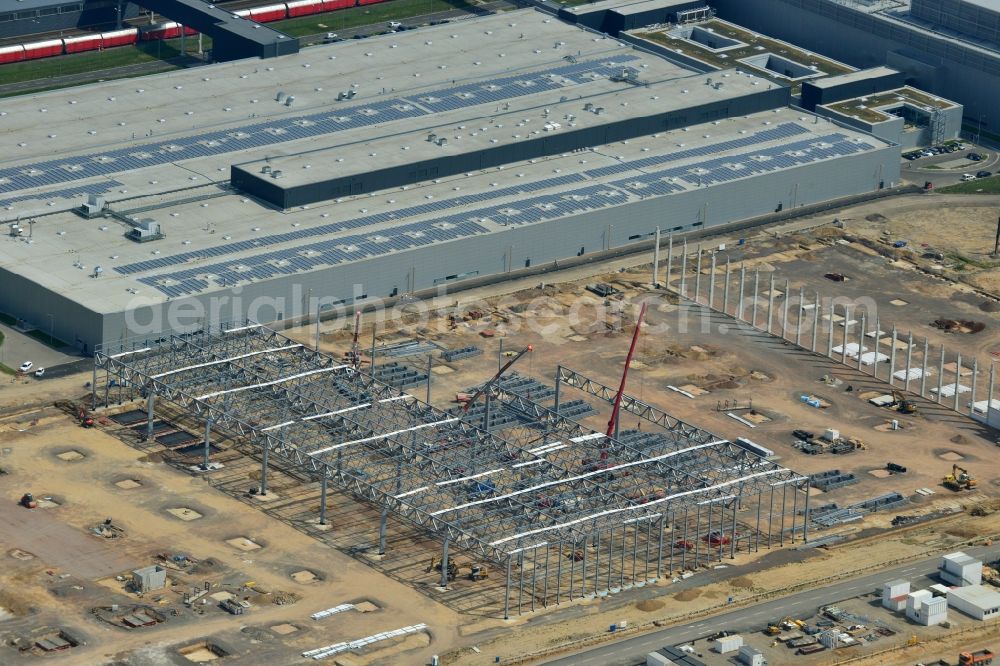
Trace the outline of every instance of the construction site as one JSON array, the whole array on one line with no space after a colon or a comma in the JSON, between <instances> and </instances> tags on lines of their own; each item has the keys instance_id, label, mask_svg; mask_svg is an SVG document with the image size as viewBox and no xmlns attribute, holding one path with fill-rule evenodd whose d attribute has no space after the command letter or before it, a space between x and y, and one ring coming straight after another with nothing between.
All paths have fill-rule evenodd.
<instances>
[{"instance_id":1,"label":"construction site","mask_svg":"<svg viewBox=\"0 0 1000 666\"><path fill-rule=\"evenodd\" d=\"M912 269L925 259L905 257L886 263L873 248L884 229L905 223L915 243L920 228L917 199L877 202L795 221L746 236L705 239L702 247L665 242L659 256L639 255L277 331L250 321L163 340L125 340L98 350L92 371L48 381L23 378L0 388L5 413L1 484L10 502L2 523L8 545L4 584L4 658L63 653L76 662L116 654L117 663L257 662L267 653L278 663L325 658L341 663L491 663L537 653L539 663L580 642L720 612L723 608L946 549L980 548L998 533L996 432L976 419L967 391L959 404L930 390L939 387L938 348L946 344L944 386L971 384L980 398L992 393L992 369L976 356L992 355L999 345L985 296L967 283L989 280L989 270L956 279ZM858 640L848 652L880 655L873 663L906 663L907 653L948 635L941 627L894 628L879 644ZM812 308L788 308L786 293L839 299L814 335ZM877 309L878 322L838 326L844 306ZM868 328L896 329L880 349L851 341ZM830 663L831 653L787 654L789 663ZM882 653L894 640L900 644L899 662ZM962 635L992 626L957 622ZM779 618L760 616L758 630ZM973 324L941 327L939 319Z\"/></svg>"},{"instance_id":2,"label":"construction site","mask_svg":"<svg viewBox=\"0 0 1000 666\"><path fill-rule=\"evenodd\" d=\"M997 152L975 144L960 158L963 105L912 86L909 70L854 66L721 18L700 3L617 1L520 8L402 28L359 43L331 32L322 45L261 63L243 60L8 99L0 116L19 146L0 174L6 229L0 253L0 662L135 666L274 663L605 666L731 664L834 664L990 663L1000 619L1000 396L995 396L1000 344L1000 199L988 187ZM902 160L902 147L923 148L924 163ZM980 191L957 195L950 181Z\"/></svg>"}]
</instances>

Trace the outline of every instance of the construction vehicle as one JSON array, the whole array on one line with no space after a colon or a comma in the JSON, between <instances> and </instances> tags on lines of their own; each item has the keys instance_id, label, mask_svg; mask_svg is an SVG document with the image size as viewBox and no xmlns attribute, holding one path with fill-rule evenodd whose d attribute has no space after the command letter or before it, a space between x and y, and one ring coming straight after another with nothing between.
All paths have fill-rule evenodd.
<instances>
[{"instance_id":1,"label":"construction vehicle","mask_svg":"<svg viewBox=\"0 0 1000 666\"><path fill-rule=\"evenodd\" d=\"M454 580L458 575L458 566L454 561L449 559L448 566L448 580L450 581ZM425 573L437 572L441 572L442 568L442 564L440 560L432 558L429 565L425 571Z\"/></svg>"},{"instance_id":2,"label":"construction vehicle","mask_svg":"<svg viewBox=\"0 0 1000 666\"><path fill-rule=\"evenodd\" d=\"M713 531L701 537L702 541L707 542L710 546L717 547L730 544L731 542L729 535L719 531Z\"/></svg>"},{"instance_id":3,"label":"construction vehicle","mask_svg":"<svg viewBox=\"0 0 1000 666\"><path fill-rule=\"evenodd\" d=\"M806 622L788 616L784 618L779 622L779 626L785 629L790 630L800 629L805 626Z\"/></svg>"},{"instance_id":4,"label":"construction vehicle","mask_svg":"<svg viewBox=\"0 0 1000 666\"><path fill-rule=\"evenodd\" d=\"M952 473L943 477L943 485L950 489L955 491L972 490L977 487L977 483L976 479L972 477L966 469L961 467L953 463Z\"/></svg>"},{"instance_id":5,"label":"construction vehicle","mask_svg":"<svg viewBox=\"0 0 1000 666\"><path fill-rule=\"evenodd\" d=\"M24 508L33 509L37 507L37 503L33 496L31 492L25 492L19 500L18 504Z\"/></svg>"},{"instance_id":6,"label":"construction vehicle","mask_svg":"<svg viewBox=\"0 0 1000 666\"><path fill-rule=\"evenodd\" d=\"M781 628L774 624L768 624L764 630L764 634L773 636L781 634Z\"/></svg>"},{"instance_id":7,"label":"construction vehicle","mask_svg":"<svg viewBox=\"0 0 1000 666\"><path fill-rule=\"evenodd\" d=\"M893 390L891 394L893 399L892 405L900 414L915 414L917 411L917 405L915 402L908 399L901 393L899 391Z\"/></svg>"},{"instance_id":8,"label":"construction vehicle","mask_svg":"<svg viewBox=\"0 0 1000 666\"><path fill-rule=\"evenodd\" d=\"M479 581L488 579L489 576L487 566L475 564L470 566L470 572L467 577L471 581Z\"/></svg>"},{"instance_id":9,"label":"construction vehicle","mask_svg":"<svg viewBox=\"0 0 1000 666\"><path fill-rule=\"evenodd\" d=\"M984 649L973 652L961 652L959 655L959 666L985 666L992 663L995 655L990 649Z\"/></svg>"}]
</instances>

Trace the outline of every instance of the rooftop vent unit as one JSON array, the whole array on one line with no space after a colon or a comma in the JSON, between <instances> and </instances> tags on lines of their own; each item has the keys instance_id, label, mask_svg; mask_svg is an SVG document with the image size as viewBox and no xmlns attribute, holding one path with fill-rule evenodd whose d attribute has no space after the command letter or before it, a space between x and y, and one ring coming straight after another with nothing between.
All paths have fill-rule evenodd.
<instances>
[{"instance_id":1,"label":"rooftop vent unit","mask_svg":"<svg viewBox=\"0 0 1000 666\"><path fill-rule=\"evenodd\" d=\"M271 166L269 165L265 165L261 167L261 173L263 174L267 174L271 172Z\"/></svg>"},{"instance_id":2,"label":"rooftop vent unit","mask_svg":"<svg viewBox=\"0 0 1000 666\"><path fill-rule=\"evenodd\" d=\"M285 94L284 92L279 91L276 95L276 99L279 103L283 101Z\"/></svg>"},{"instance_id":3,"label":"rooftop vent unit","mask_svg":"<svg viewBox=\"0 0 1000 666\"><path fill-rule=\"evenodd\" d=\"M165 237L161 231L159 223L150 218L145 218L135 223L134 227L126 233L126 237L136 242L142 243L161 239Z\"/></svg>"},{"instance_id":4,"label":"rooftop vent unit","mask_svg":"<svg viewBox=\"0 0 1000 666\"><path fill-rule=\"evenodd\" d=\"M443 137L442 137L438 139L437 144L437 145L442 146L444 146L448 144L447 138Z\"/></svg>"},{"instance_id":5,"label":"rooftop vent unit","mask_svg":"<svg viewBox=\"0 0 1000 666\"><path fill-rule=\"evenodd\" d=\"M103 216L106 204L103 197L95 194L89 194L87 201L80 206L72 210L85 219L94 219L92 218Z\"/></svg>"},{"instance_id":6,"label":"rooftop vent unit","mask_svg":"<svg viewBox=\"0 0 1000 666\"><path fill-rule=\"evenodd\" d=\"M96 278L100 277L103 273L103 268L100 266L96 266L91 276L91 277Z\"/></svg>"},{"instance_id":7,"label":"rooftop vent unit","mask_svg":"<svg viewBox=\"0 0 1000 666\"><path fill-rule=\"evenodd\" d=\"M15 222L9 225L9 232L11 237L18 237L22 234L22 229L19 224Z\"/></svg>"},{"instance_id":8,"label":"rooftop vent unit","mask_svg":"<svg viewBox=\"0 0 1000 666\"><path fill-rule=\"evenodd\" d=\"M271 171L271 177L277 179L282 177L282 171L277 169Z\"/></svg>"},{"instance_id":9,"label":"rooftop vent unit","mask_svg":"<svg viewBox=\"0 0 1000 666\"><path fill-rule=\"evenodd\" d=\"M290 106L294 103L295 99L296 98L292 95L288 95L285 101L285 106Z\"/></svg>"}]
</instances>

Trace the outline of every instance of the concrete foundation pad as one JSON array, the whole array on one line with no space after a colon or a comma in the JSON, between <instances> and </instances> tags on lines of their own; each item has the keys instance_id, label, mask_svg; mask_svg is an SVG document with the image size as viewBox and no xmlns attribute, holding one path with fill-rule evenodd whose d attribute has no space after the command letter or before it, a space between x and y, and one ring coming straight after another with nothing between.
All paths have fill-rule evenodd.
<instances>
[{"instance_id":1,"label":"concrete foundation pad","mask_svg":"<svg viewBox=\"0 0 1000 666\"><path fill-rule=\"evenodd\" d=\"M282 624L276 625L269 627L270 631L271 631L279 635L286 635L297 632L298 628L291 624L286 623Z\"/></svg>"},{"instance_id":2,"label":"concrete foundation pad","mask_svg":"<svg viewBox=\"0 0 1000 666\"><path fill-rule=\"evenodd\" d=\"M436 375L445 375L453 373L455 371L450 367L442 365L438 365L436 366L432 366L431 372Z\"/></svg>"},{"instance_id":3,"label":"concrete foundation pad","mask_svg":"<svg viewBox=\"0 0 1000 666\"><path fill-rule=\"evenodd\" d=\"M259 502L270 502L275 500L280 499L280 495L269 490L266 495L259 494L252 495L252 498Z\"/></svg>"},{"instance_id":4,"label":"concrete foundation pad","mask_svg":"<svg viewBox=\"0 0 1000 666\"><path fill-rule=\"evenodd\" d=\"M373 612L379 610L379 606L367 600L362 602L354 604L354 610L358 612L363 613Z\"/></svg>"},{"instance_id":5,"label":"concrete foundation pad","mask_svg":"<svg viewBox=\"0 0 1000 666\"><path fill-rule=\"evenodd\" d=\"M72 450L57 454L58 458L64 461L76 461L85 458L83 454L76 450Z\"/></svg>"},{"instance_id":6,"label":"concrete foundation pad","mask_svg":"<svg viewBox=\"0 0 1000 666\"><path fill-rule=\"evenodd\" d=\"M296 582L302 584L308 584L316 581L316 577L313 572L306 570L298 571L291 574L291 578Z\"/></svg>"},{"instance_id":7,"label":"concrete foundation pad","mask_svg":"<svg viewBox=\"0 0 1000 666\"><path fill-rule=\"evenodd\" d=\"M965 457L958 453L953 451L949 451L938 455L939 458L943 460L954 462L960 461L965 459Z\"/></svg>"},{"instance_id":8,"label":"concrete foundation pad","mask_svg":"<svg viewBox=\"0 0 1000 666\"><path fill-rule=\"evenodd\" d=\"M141 482L131 479L126 479L121 481L116 482L114 485L121 489L132 489L137 488L142 486Z\"/></svg>"},{"instance_id":9,"label":"concrete foundation pad","mask_svg":"<svg viewBox=\"0 0 1000 666\"><path fill-rule=\"evenodd\" d=\"M890 304L899 307L905 306L909 304L907 301L900 299L894 299L890 301Z\"/></svg>"},{"instance_id":10,"label":"concrete foundation pad","mask_svg":"<svg viewBox=\"0 0 1000 666\"><path fill-rule=\"evenodd\" d=\"M245 537L237 537L225 541L225 543L245 552L255 551L261 548L261 546L255 542Z\"/></svg>"},{"instance_id":11,"label":"concrete foundation pad","mask_svg":"<svg viewBox=\"0 0 1000 666\"><path fill-rule=\"evenodd\" d=\"M870 470L867 473L875 478L883 479L881 478L887 478L892 475L888 470L884 469L876 469Z\"/></svg>"},{"instance_id":12,"label":"concrete foundation pad","mask_svg":"<svg viewBox=\"0 0 1000 666\"><path fill-rule=\"evenodd\" d=\"M200 513L187 507L176 507L172 508L169 508L165 511L175 517L185 521L191 521L199 519L204 516Z\"/></svg>"}]
</instances>

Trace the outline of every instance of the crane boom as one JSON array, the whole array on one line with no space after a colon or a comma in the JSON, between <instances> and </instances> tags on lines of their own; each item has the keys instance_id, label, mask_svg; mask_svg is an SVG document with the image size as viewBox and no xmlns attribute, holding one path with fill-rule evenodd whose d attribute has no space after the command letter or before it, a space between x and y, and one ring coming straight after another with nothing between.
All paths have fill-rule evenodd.
<instances>
[{"instance_id":1,"label":"crane boom","mask_svg":"<svg viewBox=\"0 0 1000 666\"><path fill-rule=\"evenodd\" d=\"M615 398L613 409L606 434L607 438L611 438L614 434L619 415L621 403L624 393L629 370L633 357L640 331L648 305L644 302L641 307L636 322L636 326L625 363L620 386Z\"/></svg>"},{"instance_id":2,"label":"crane boom","mask_svg":"<svg viewBox=\"0 0 1000 666\"><path fill-rule=\"evenodd\" d=\"M498 371L494 376L480 387L465 403L463 407L464 411L468 411L471 405L486 391L512 366L522 357L533 350L533 346L529 345L517 353L504 365Z\"/></svg>"}]
</instances>

